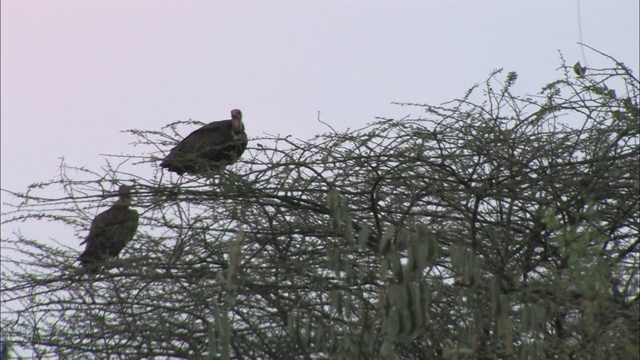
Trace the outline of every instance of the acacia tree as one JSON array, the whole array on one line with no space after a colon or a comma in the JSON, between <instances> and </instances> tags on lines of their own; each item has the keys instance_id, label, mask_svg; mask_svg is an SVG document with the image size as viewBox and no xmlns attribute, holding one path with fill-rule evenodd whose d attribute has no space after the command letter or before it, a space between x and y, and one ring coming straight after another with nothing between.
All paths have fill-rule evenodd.
<instances>
[{"instance_id":1,"label":"acacia tree","mask_svg":"<svg viewBox=\"0 0 640 360\"><path fill-rule=\"evenodd\" d=\"M424 109L424 117L398 120L381 119L359 130L323 134L306 141L279 137L253 138L242 160L216 179L199 177L167 178L156 168L161 152L179 140L176 122L161 131L130 130L143 154L128 157L156 169L154 177L144 178L111 166L96 172L63 165L58 180L31 185L26 193L12 192L14 209L3 213L3 225L25 221L54 221L75 228L81 238L91 219L115 194L116 183L135 181L134 207L141 211L141 225L133 242L97 276L86 275L75 262L81 249L71 249L50 240L17 235L2 239L2 331L12 343L31 350L39 358L304 359L581 358L637 358L639 329L638 270L639 188L638 151L639 81L623 64L613 61L613 67L578 72L576 77L566 65L560 79L545 86L538 95L517 96L511 92L517 74L495 71L483 85L474 86L462 98L443 105L399 104ZM39 196L39 191L62 185L64 196Z\"/></svg>"}]
</instances>

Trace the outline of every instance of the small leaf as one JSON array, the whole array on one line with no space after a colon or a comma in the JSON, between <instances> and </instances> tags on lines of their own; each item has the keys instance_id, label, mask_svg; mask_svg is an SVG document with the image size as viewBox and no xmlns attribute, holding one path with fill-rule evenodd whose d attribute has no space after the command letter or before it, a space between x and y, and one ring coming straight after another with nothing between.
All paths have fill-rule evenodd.
<instances>
[{"instance_id":1,"label":"small leaf","mask_svg":"<svg viewBox=\"0 0 640 360\"><path fill-rule=\"evenodd\" d=\"M368 241L371 234L371 230L368 226L364 226L360 231L358 234L358 243L360 250L366 250Z\"/></svg>"},{"instance_id":2,"label":"small leaf","mask_svg":"<svg viewBox=\"0 0 640 360\"><path fill-rule=\"evenodd\" d=\"M391 241L395 233L394 227L390 226L385 230L385 231L380 241L378 251L380 255L386 255L389 251L391 245Z\"/></svg>"}]
</instances>

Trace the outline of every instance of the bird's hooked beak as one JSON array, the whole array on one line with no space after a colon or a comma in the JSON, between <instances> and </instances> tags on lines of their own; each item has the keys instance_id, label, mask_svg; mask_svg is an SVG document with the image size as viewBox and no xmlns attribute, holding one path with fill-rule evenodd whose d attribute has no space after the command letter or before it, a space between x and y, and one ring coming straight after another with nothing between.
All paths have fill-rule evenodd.
<instances>
[{"instance_id":1,"label":"bird's hooked beak","mask_svg":"<svg viewBox=\"0 0 640 360\"><path fill-rule=\"evenodd\" d=\"M241 119L237 118L233 118L231 121L232 129L234 133L239 133L243 131L243 124Z\"/></svg>"},{"instance_id":2,"label":"bird's hooked beak","mask_svg":"<svg viewBox=\"0 0 640 360\"><path fill-rule=\"evenodd\" d=\"M233 132L238 133L243 131L244 130L242 120L242 114L240 110L236 109L235 109L231 111L231 117L232 115L231 123Z\"/></svg>"}]
</instances>

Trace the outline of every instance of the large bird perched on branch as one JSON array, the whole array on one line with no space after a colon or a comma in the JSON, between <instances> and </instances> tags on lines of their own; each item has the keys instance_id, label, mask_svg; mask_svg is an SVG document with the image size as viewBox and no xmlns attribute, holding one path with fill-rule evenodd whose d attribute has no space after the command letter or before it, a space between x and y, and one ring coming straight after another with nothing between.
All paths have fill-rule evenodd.
<instances>
[{"instance_id":1,"label":"large bird perched on branch","mask_svg":"<svg viewBox=\"0 0 640 360\"><path fill-rule=\"evenodd\" d=\"M203 175L213 171L220 172L227 166L237 161L245 150L247 146L248 140L242 120L242 114L240 110L234 108L231 112L231 119L213 122L206 125L194 131L181 141L177 146L173 148L163 161L160 166L180 175L186 173Z\"/></svg>"},{"instance_id":2,"label":"large bird perched on branch","mask_svg":"<svg viewBox=\"0 0 640 360\"><path fill-rule=\"evenodd\" d=\"M112 207L97 215L93 220L87 238L80 244L86 244L86 248L79 258L82 266L92 273L97 273L100 267L100 263L109 258L117 257L127 244L134 236L137 230L139 222L139 215L137 211L130 208L132 198L130 186L122 185L119 189L119 199L114 203Z\"/></svg>"}]
</instances>

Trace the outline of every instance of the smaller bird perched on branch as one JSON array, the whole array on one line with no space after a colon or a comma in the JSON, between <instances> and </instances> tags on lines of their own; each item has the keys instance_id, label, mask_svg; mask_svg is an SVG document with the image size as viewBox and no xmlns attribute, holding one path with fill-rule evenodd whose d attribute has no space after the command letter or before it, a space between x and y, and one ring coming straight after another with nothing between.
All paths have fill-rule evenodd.
<instances>
[{"instance_id":1,"label":"smaller bird perched on branch","mask_svg":"<svg viewBox=\"0 0 640 360\"><path fill-rule=\"evenodd\" d=\"M122 185L119 189L119 198L110 208L96 216L93 220L87 237L81 244L86 244L86 248L79 258L82 266L92 273L97 273L100 267L99 264L109 258L117 257L124 248L133 238L137 230L139 223L139 215L136 210L130 209L132 197L130 186Z\"/></svg>"},{"instance_id":2,"label":"smaller bird perched on branch","mask_svg":"<svg viewBox=\"0 0 640 360\"><path fill-rule=\"evenodd\" d=\"M583 67L579 61L574 64L573 69L575 73L578 77L582 78L586 75L587 67L585 66Z\"/></svg>"},{"instance_id":3,"label":"smaller bird perched on branch","mask_svg":"<svg viewBox=\"0 0 640 360\"><path fill-rule=\"evenodd\" d=\"M235 109L231 111L231 119L227 120L212 122L194 131L185 138L175 147L169 153L162 162L160 166L180 175L187 173L197 175L202 175L214 171L220 172L227 166L237 161L245 150L247 146L248 140L242 120L242 114L240 110Z\"/></svg>"}]
</instances>

